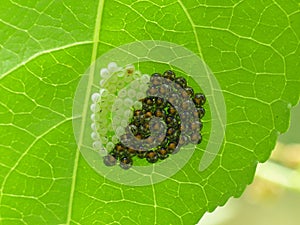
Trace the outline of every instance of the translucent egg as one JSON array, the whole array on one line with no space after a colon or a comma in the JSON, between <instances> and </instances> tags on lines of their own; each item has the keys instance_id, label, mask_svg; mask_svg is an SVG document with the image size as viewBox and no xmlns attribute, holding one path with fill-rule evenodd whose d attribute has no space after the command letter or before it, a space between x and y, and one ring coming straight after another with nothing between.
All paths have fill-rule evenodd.
<instances>
[{"instance_id":1,"label":"translucent egg","mask_svg":"<svg viewBox=\"0 0 300 225\"><path fill-rule=\"evenodd\" d=\"M99 140L99 136L97 132L92 132L91 134L91 138L96 141Z\"/></svg>"},{"instance_id":2,"label":"translucent egg","mask_svg":"<svg viewBox=\"0 0 300 225\"><path fill-rule=\"evenodd\" d=\"M93 148L97 150L101 150L99 149L103 148L103 146L101 142L100 141L97 141L93 142Z\"/></svg>"},{"instance_id":3,"label":"translucent egg","mask_svg":"<svg viewBox=\"0 0 300 225\"><path fill-rule=\"evenodd\" d=\"M100 127L99 123L95 122L91 124L91 127L93 131L97 131Z\"/></svg>"},{"instance_id":4,"label":"translucent egg","mask_svg":"<svg viewBox=\"0 0 300 225\"><path fill-rule=\"evenodd\" d=\"M108 69L110 72L114 72L118 70L118 67L116 63L114 62L110 62L108 65Z\"/></svg>"},{"instance_id":5,"label":"translucent egg","mask_svg":"<svg viewBox=\"0 0 300 225\"><path fill-rule=\"evenodd\" d=\"M95 104L92 104L90 108L92 112L99 112L100 111L100 107L97 103L93 103Z\"/></svg>"},{"instance_id":6,"label":"translucent egg","mask_svg":"<svg viewBox=\"0 0 300 225\"><path fill-rule=\"evenodd\" d=\"M113 149L115 145L114 143L110 142L109 141L106 145L106 150L109 151L113 150Z\"/></svg>"},{"instance_id":7,"label":"translucent egg","mask_svg":"<svg viewBox=\"0 0 300 225\"><path fill-rule=\"evenodd\" d=\"M125 98L127 94L127 90L123 88L124 89L121 89L118 93L118 97L123 98Z\"/></svg>"},{"instance_id":8,"label":"translucent egg","mask_svg":"<svg viewBox=\"0 0 300 225\"><path fill-rule=\"evenodd\" d=\"M114 135L112 138L112 142L115 144L116 144L120 141L118 137L119 136Z\"/></svg>"},{"instance_id":9,"label":"translucent egg","mask_svg":"<svg viewBox=\"0 0 300 225\"><path fill-rule=\"evenodd\" d=\"M107 68L104 68L100 70L100 76L103 78L107 78L109 75L110 74Z\"/></svg>"},{"instance_id":10,"label":"translucent egg","mask_svg":"<svg viewBox=\"0 0 300 225\"><path fill-rule=\"evenodd\" d=\"M101 96L99 93L96 93L92 94L91 98L94 103L98 102L100 100Z\"/></svg>"}]
</instances>

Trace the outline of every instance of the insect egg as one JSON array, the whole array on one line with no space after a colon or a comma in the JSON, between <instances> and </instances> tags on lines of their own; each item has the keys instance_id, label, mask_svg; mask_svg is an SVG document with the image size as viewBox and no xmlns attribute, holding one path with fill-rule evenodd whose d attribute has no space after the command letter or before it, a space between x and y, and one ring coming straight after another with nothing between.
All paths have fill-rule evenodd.
<instances>
[{"instance_id":1,"label":"insect egg","mask_svg":"<svg viewBox=\"0 0 300 225\"><path fill-rule=\"evenodd\" d=\"M155 86L160 84L161 82L161 74L157 73L156 73L152 74L152 75L150 79L150 81L154 86L155 84Z\"/></svg>"},{"instance_id":2,"label":"insect egg","mask_svg":"<svg viewBox=\"0 0 300 225\"><path fill-rule=\"evenodd\" d=\"M102 70L101 68L100 75L102 78L107 78L109 76L109 72L108 69L104 68Z\"/></svg>"},{"instance_id":3,"label":"insect egg","mask_svg":"<svg viewBox=\"0 0 300 225\"><path fill-rule=\"evenodd\" d=\"M164 72L163 77L170 80L174 80L176 76L174 72L170 70L168 70Z\"/></svg>"},{"instance_id":4,"label":"insect egg","mask_svg":"<svg viewBox=\"0 0 300 225\"><path fill-rule=\"evenodd\" d=\"M170 108L169 106L168 112L169 114L174 115L178 112L176 111L175 107L171 106Z\"/></svg>"},{"instance_id":5,"label":"insect egg","mask_svg":"<svg viewBox=\"0 0 300 225\"><path fill-rule=\"evenodd\" d=\"M101 97L102 96L98 93L94 93L91 97L91 98L94 103L100 102L99 101Z\"/></svg>"},{"instance_id":6,"label":"insect egg","mask_svg":"<svg viewBox=\"0 0 300 225\"><path fill-rule=\"evenodd\" d=\"M98 133L96 132L92 132L91 134L91 138L96 141L97 140L101 139L100 138Z\"/></svg>"},{"instance_id":7,"label":"insect egg","mask_svg":"<svg viewBox=\"0 0 300 225\"><path fill-rule=\"evenodd\" d=\"M126 157L122 157L120 160L120 166L121 168L126 170L130 168L131 167L133 163L132 159L128 156L124 156Z\"/></svg>"},{"instance_id":8,"label":"insect egg","mask_svg":"<svg viewBox=\"0 0 300 225\"><path fill-rule=\"evenodd\" d=\"M199 144L202 140L202 136L198 133L193 133L191 136L190 141L194 144Z\"/></svg>"},{"instance_id":9,"label":"insect egg","mask_svg":"<svg viewBox=\"0 0 300 225\"><path fill-rule=\"evenodd\" d=\"M179 77L175 79L175 82L183 88L185 88L187 86L187 82L185 78L181 77Z\"/></svg>"},{"instance_id":10,"label":"insect egg","mask_svg":"<svg viewBox=\"0 0 300 225\"><path fill-rule=\"evenodd\" d=\"M160 108L163 107L164 107L165 102L163 98L161 98L157 97L155 100L155 102L156 106Z\"/></svg>"},{"instance_id":11,"label":"insect egg","mask_svg":"<svg viewBox=\"0 0 300 225\"><path fill-rule=\"evenodd\" d=\"M195 94L195 95L193 99L194 102L196 106L200 107L201 106L206 102L206 99L204 95L200 93L199 93Z\"/></svg>"},{"instance_id":12,"label":"insect egg","mask_svg":"<svg viewBox=\"0 0 300 225\"><path fill-rule=\"evenodd\" d=\"M142 159L146 157L147 152L143 150L137 150L136 152L138 157Z\"/></svg>"},{"instance_id":13,"label":"insect egg","mask_svg":"<svg viewBox=\"0 0 300 225\"><path fill-rule=\"evenodd\" d=\"M154 95L158 93L158 89L154 86L151 87L146 91L147 95L151 95L149 96Z\"/></svg>"},{"instance_id":14,"label":"insect egg","mask_svg":"<svg viewBox=\"0 0 300 225\"><path fill-rule=\"evenodd\" d=\"M103 161L106 166L112 166L116 165L117 160L115 156L112 154L108 154L108 155L103 157Z\"/></svg>"},{"instance_id":15,"label":"insect egg","mask_svg":"<svg viewBox=\"0 0 300 225\"><path fill-rule=\"evenodd\" d=\"M178 141L179 146L182 146L188 144L189 139L185 136L182 135L179 139L179 143Z\"/></svg>"},{"instance_id":16,"label":"insect egg","mask_svg":"<svg viewBox=\"0 0 300 225\"><path fill-rule=\"evenodd\" d=\"M114 62L110 62L108 65L108 69L110 72L114 72L118 70L118 67L116 63Z\"/></svg>"},{"instance_id":17,"label":"insect egg","mask_svg":"<svg viewBox=\"0 0 300 225\"><path fill-rule=\"evenodd\" d=\"M189 97L192 97L194 94L194 90L190 87L187 86L185 89L185 91Z\"/></svg>"},{"instance_id":18,"label":"insect egg","mask_svg":"<svg viewBox=\"0 0 300 225\"><path fill-rule=\"evenodd\" d=\"M95 113L100 111L100 107L97 103L93 103L90 108L92 112L94 112Z\"/></svg>"},{"instance_id":19,"label":"insect egg","mask_svg":"<svg viewBox=\"0 0 300 225\"><path fill-rule=\"evenodd\" d=\"M157 152L159 159L162 159L160 160L166 159L169 155L168 156L168 151L164 148L159 148L157 151Z\"/></svg>"},{"instance_id":20,"label":"insect egg","mask_svg":"<svg viewBox=\"0 0 300 225\"><path fill-rule=\"evenodd\" d=\"M136 155L136 150L133 148L127 148L126 151L128 154L128 155L132 156Z\"/></svg>"},{"instance_id":21,"label":"insect egg","mask_svg":"<svg viewBox=\"0 0 300 225\"><path fill-rule=\"evenodd\" d=\"M93 148L99 150L102 148L102 143L100 141L96 141L94 142L93 143Z\"/></svg>"},{"instance_id":22,"label":"insect egg","mask_svg":"<svg viewBox=\"0 0 300 225\"><path fill-rule=\"evenodd\" d=\"M129 75L133 75L134 71L135 71L135 67L133 65L130 65L126 66L125 70L128 76Z\"/></svg>"},{"instance_id":23,"label":"insect egg","mask_svg":"<svg viewBox=\"0 0 300 225\"><path fill-rule=\"evenodd\" d=\"M156 109L155 113L153 114L157 117L159 117L164 118L165 116L165 111L161 109Z\"/></svg>"},{"instance_id":24,"label":"insect egg","mask_svg":"<svg viewBox=\"0 0 300 225\"><path fill-rule=\"evenodd\" d=\"M170 142L167 148L168 150L168 152L172 153L175 149L177 145L175 142Z\"/></svg>"},{"instance_id":25,"label":"insect egg","mask_svg":"<svg viewBox=\"0 0 300 225\"><path fill-rule=\"evenodd\" d=\"M154 163L158 161L158 157L157 153L151 150L152 151L148 151L146 155L146 160L150 163Z\"/></svg>"},{"instance_id":26,"label":"insect egg","mask_svg":"<svg viewBox=\"0 0 300 225\"><path fill-rule=\"evenodd\" d=\"M198 122L195 122L191 123L191 130L194 131L198 131L196 130L200 131L201 130L203 126L202 122L196 121Z\"/></svg>"},{"instance_id":27,"label":"insect egg","mask_svg":"<svg viewBox=\"0 0 300 225\"><path fill-rule=\"evenodd\" d=\"M163 95L170 92L170 89L168 85L164 84L162 84L159 88L159 93Z\"/></svg>"},{"instance_id":28,"label":"insect egg","mask_svg":"<svg viewBox=\"0 0 300 225\"><path fill-rule=\"evenodd\" d=\"M197 109L197 114L198 112L197 116L200 118L198 119L202 119L204 117L205 113L205 109L202 107L201 107Z\"/></svg>"}]
</instances>

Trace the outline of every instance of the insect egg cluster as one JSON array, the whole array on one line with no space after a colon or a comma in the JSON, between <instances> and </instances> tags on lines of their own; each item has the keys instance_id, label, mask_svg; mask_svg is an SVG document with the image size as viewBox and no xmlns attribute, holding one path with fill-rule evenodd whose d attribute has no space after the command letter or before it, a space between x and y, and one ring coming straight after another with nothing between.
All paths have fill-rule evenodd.
<instances>
[{"instance_id":1,"label":"insect egg cluster","mask_svg":"<svg viewBox=\"0 0 300 225\"><path fill-rule=\"evenodd\" d=\"M177 77L173 71L169 70L162 74L156 73L152 74L146 91L147 96L139 100L141 103L141 108L132 107L133 112L126 129L126 133L120 136L120 140L114 145L107 155L103 157L103 161L106 166L111 166L115 165L119 162L120 167L124 169L129 169L133 164L133 158L145 160L149 163L155 163L161 160L167 159L170 155L178 152L181 147L190 143L195 144L199 144L202 139L201 133L202 125L201 120L205 114L203 106L207 100L202 93L195 93L193 88L189 86L186 79L182 77ZM161 82L162 78L181 88L183 94L187 101L180 101L181 96L169 86ZM193 104L195 110L189 111L189 104ZM198 118L195 120L190 120L190 118ZM180 108L184 110L179 113ZM149 147L151 144L156 146ZM166 98L160 96L169 96ZM143 143L142 145L137 143Z\"/></svg>"}]
</instances>

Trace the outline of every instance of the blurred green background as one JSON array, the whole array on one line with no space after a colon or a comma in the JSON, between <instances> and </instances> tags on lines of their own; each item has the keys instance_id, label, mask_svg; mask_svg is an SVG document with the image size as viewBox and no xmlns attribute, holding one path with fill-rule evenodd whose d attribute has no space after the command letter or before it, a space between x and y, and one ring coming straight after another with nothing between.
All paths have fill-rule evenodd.
<instances>
[{"instance_id":1,"label":"blurred green background","mask_svg":"<svg viewBox=\"0 0 300 225\"><path fill-rule=\"evenodd\" d=\"M291 110L291 124L289 130L280 136L270 159L265 163L258 166L257 172L253 183L245 191L241 198L237 199L232 198L224 207L220 207L212 213L207 213L197 225L286 225L300 225L300 134L300 103Z\"/></svg>"}]
</instances>

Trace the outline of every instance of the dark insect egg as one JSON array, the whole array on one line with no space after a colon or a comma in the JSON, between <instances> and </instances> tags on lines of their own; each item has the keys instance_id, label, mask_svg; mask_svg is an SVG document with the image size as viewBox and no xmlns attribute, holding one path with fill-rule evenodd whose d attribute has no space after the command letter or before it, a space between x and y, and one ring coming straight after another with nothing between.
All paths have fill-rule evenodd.
<instances>
[{"instance_id":1,"label":"dark insect egg","mask_svg":"<svg viewBox=\"0 0 300 225\"><path fill-rule=\"evenodd\" d=\"M156 117L165 118L166 114L165 111L159 108L155 110L154 114Z\"/></svg>"},{"instance_id":2,"label":"dark insect egg","mask_svg":"<svg viewBox=\"0 0 300 225\"><path fill-rule=\"evenodd\" d=\"M138 131L138 127L134 124L130 124L128 128L129 128L133 135L137 135Z\"/></svg>"},{"instance_id":3,"label":"dark insect egg","mask_svg":"<svg viewBox=\"0 0 300 225\"><path fill-rule=\"evenodd\" d=\"M141 133L137 133L139 134L135 135L135 139L136 137L139 141L140 140L144 137L143 136Z\"/></svg>"},{"instance_id":4,"label":"dark insect egg","mask_svg":"<svg viewBox=\"0 0 300 225\"><path fill-rule=\"evenodd\" d=\"M200 144L202 140L202 136L198 133L193 133L190 138L191 143L196 144Z\"/></svg>"},{"instance_id":5,"label":"dark insect egg","mask_svg":"<svg viewBox=\"0 0 300 225\"><path fill-rule=\"evenodd\" d=\"M196 95L195 93L193 100L196 106L196 107L200 107L205 104L206 100L206 97L201 93L197 93Z\"/></svg>"},{"instance_id":6,"label":"dark insect egg","mask_svg":"<svg viewBox=\"0 0 300 225\"><path fill-rule=\"evenodd\" d=\"M158 158L162 160L166 159L169 155L168 156L168 151L164 148L160 147L162 148L158 148L157 150Z\"/></svg>"},{"instance_id":7,"label":"dark insect egg","mask_svg":"<svg viewBox=\"0 0 300 225\"><path fill-rule=\"evenodd\" d=\"M124 158L123 156L120 160L120 166L121 168L126 170L130 168L132 166L133 162L131 158L132 157L126 156Z\"/></svg>"},{"instance_id":8,"label":"dark insect egg","mask_svg":"<svg viewBox=\"0 0 300 225\"><path fill-rule=\"evenodd\" d=\"M149 106L153 106L155 102L154 103L154 98L148 97L144 99L143 104Z\"/></svg>"},{"instance_id":9,"label":"dark insect egg","mask_svg":"<svg viewBox=\"0 0 300 225\"><path fill-rule=\"evenodd\" d=\"M175 132L176 130L172 127L171 127L167 129L167 136L172 136Z\"/></svg>"},{"instance_id":10,"label":"dark insect egg","mask_svg":"<svg viewBox=\"0 0 300 225\"><path fill-rule=\"evenodd\" d=\"M202 107L201 107L197 109L199 119L202 119L204 117L205 113L205 109Z\"/></svg>"},{"instance_id":11,"label":"dark insect egg","mask_svg":"<svg viewBox=\"0 0 300 225\"><path fill-rule=\"evenodd\" d=\"M165 105L165 100L162 98L156 97L155 99L155 103L156 107L161 108L163 108Z\"/></svg>"},{"instance_id":12,"label":"dark insect egg","mask_svg":"<svg viewBox=\"0 0 300 225\"><path fill-rule=\"evenodd\" d=\"M203 127L203 126L202 122L198 121L196 122L191 123L191 126L190 127L192 131L201 131Z\"/></svg>"},{"instance_id":13,"label":"dark insect egg","mask_svg":"<svg viewBox=\"0 0 300 225\"><path fill-rule=\"evenodd\" d=\"M167 85L165 84L161 84L163 85L160 85L159 89L159 93L163 95L169 93L170 89L171 88Z\"/></svg>"},{"instance_id":14,"label":"dark insect egg","mask_svg":"<svg viewBox=\"0 0 300 225\"><path fill-rule=\"evenodd\" d=\"M126 149L125 148L121 143L117 143L115 146L113 152L114 150L114 154L115 152L118 156L123 155Z\"/></svg>"},{"instance_id":15,"label":"dark insect egg","mask_svg":"<svg viewBox=\"0 0 300 225\"><path fill-rule=\"evenodd\" d=\"M162 130L163 128L163 122L159 121L155 121L152 125L151 123L151 128L154 132L158 132Z\"/></svg>"},{"instance_id":16,"label":"dark insect egg","mask_svg":"<svg viewBox=\"0 0 300 225\"><path fill-rule=\"evenodd\" d=\"M134 112L134 116L141 116L143 114L142 110L135 110Z\"/></svg>"},{"instance_id":17,"label":"dark insect egg","mask_svg":"<svg viewBox=\"0 0 300 225\"><path fill-rule=\"evenodd\" d=\"M187 110L191 109L191 103L193 103L189 100L187 101L182 102L182 105L181 106L183 110Z\"/></svg>"},{"instance_id":18,"label":"dark insect egg","mask_svg":"<svg viewBox=\"0 0 300 225\"><path fill-rule=\"evenodd\" d=\"M175 107L171 106L168 108L168 112L170 115L174 115L177 114L177 109L176 111Z\"/></svg>"},{"instance_id":19,"label":"dark insect egg","mask_svg":"<svg viewBox=\"0 0 300 225\"><path fill-rule=\"evenodd\" d=\"M154 151L151 150L147 152L146 156L146 160L150 163L154 163L158 161L158 154Z\"/></svg>"},{"instance_id":20,"label":"dark insect egg","mask_svg":"<svg viewBox=\"0 0 300 225\"><path fill-rule=\"evenodd\" d=\"M171 142L169 143L167 148L168 152L172 153L175 149L177 145L177 143L173 142Z\"/></svg>"},{"instance_id":21,"label":"dark insect egg","mask_svg":"<svg viewBox=\"0 0 300 225\"><path fill-rule=\"evenodd\" d=\"M187 86L185 89L186 95L190 97L193 97L194 93L194 91L191 87Z\"/></svg>"},{"instance_id":22,"label":"dark insect egg","mask_svg":"<svg viewBox=\"0 0 300 225\"><path fill-rule=\"evenodd\" d=\"M151 118L152 116L152 112L151 111L147 111L146 113L145 111L145 115L144 113L145 118Z\"/></svg>"},{"instance_id":23,"label":"dark insect egg","mask_svg":"<svg viewBox=\"0 0 300 225\"><path fill-rule=\"evenodd\" d=\"M131 156L131 157L136 155L136 150L133 148L130 147L126 149L126 153L130 156Z\"/></svg>"},{"instance_id":24,"label":"dark insect egg","mask_svg":"<svg viewBox=\"0 0 300 225\"><path fill-rule=\"evenodd\" d=\"M103 161L106 166L112 166L116 165L117 159L117 157L111 153L103 157Z\"/></svg>"},{"instance_id":25,"label":"dark insect egg","mask_svg":"<svg viewBox=\"0 0 300 225\"><path fill-rule=\"evenodd\" d=\"M150 87L146 92L146 93L148 96L152 96L158 93L158 88L154 86Z\"/></svg>"},{"instance_id":26,"label":"dark insect egg","mask_svg":"<svg viewBox=\"0 0 300 225\"><path fill-rule=\"evenodd\" d=\"M181 119L182 123L187 123L190 119L192 114L188 111L183 111L180 116L180 121Z\"/></svg>"},{"instance_id":27,"label":"dark insect egg","mask_svg":"<svg viewBox=\"0 0 300 225\"><path fill-rule=\"evenodd\" d=\"M170 141L171 142L175 142L173 143L177 142L176 143L180 140L179 139L181 132L179 130L175 130L172 134L167 136Z\"/></svg>"},{"instance_id":28,"label":"dark insect egg","mask_svg":"<svg viewBox=\"0 0 300 225\"><path fill-rule=\"evenodd\" d=\"M164 72L163 77L170 80L174 80L176 76L174 72L172 70L168 70Z\"/></svg>"},{"instance_id":29,"label":"dark insect egg","mask_svg":"<svg viewBox=\"0 0 300 225\"><path fill-rule=\"evenodd\" d=\"M153 136L149 136L146 140L147 143L150 144L154 142L155 140Z\"/></svg>"},{"instance_id":30,"label":"dark insect egg","mask_svg":"<svg viewBox=\"0 0 300 225\"><path fill-rule=\"evenodd\" d=\"M178 141L179 146L183 146L188 144L189 142L189 138L187 136L181 135L179 139L179 143Z\"/></svg>"},{"instance_id":31,"label":"dark insect egg","mask_svg":"<svg viewBox=\"0 0 300 225\"><path fill-rule=\"evenodd\" d=\"M146 154L147 152L143 150L137 150L136 153L138 157L142 159L146 157Z\"/></svg>"},{"instance_id":32,"label":"dark insect egg","mask_svg":"<svg viewBox=\"0 0 300 225\"><path fill-rule=\"evenodd\" d=\"M150 80L153 85L159 85L161 82L161 74L157 73L155 73L151 75Z\"/></svg>"},{"instance_id":33,"label":"dark insect egg","mask_svg":"<svg viewBox=\"0 0 300 225\"><path fill-rule=\"evenodd\" d=\"M186 79L182 77L179 77L175 79L175 82L183 88L186 88L187 87L187 83Z\"/></svg>"},{"instance_id":34,"label":"dark insect egg","mask_svg":"<svg viewBox=\"0 0 300 225\"><path fill-rule=\"evenodd\" d=\"M166 117L166 123L168 127L175 127L177 124L178 123L174 116L170 115Z\"/></svg>"},{"instance_id":35,"label":"dark insect egg","mask_svg":"<svg viewBox=\"0 0 300 225\"><path fill-rule=\"evenodd\" d=\"M158 144L159 143L162 143L164 141L165 135L161 134L157 137ZM160 145L161 145L162 144L160 144Z\"/></svg>"}]
</instances>

